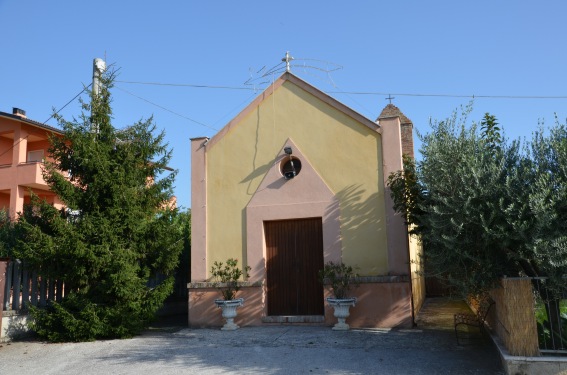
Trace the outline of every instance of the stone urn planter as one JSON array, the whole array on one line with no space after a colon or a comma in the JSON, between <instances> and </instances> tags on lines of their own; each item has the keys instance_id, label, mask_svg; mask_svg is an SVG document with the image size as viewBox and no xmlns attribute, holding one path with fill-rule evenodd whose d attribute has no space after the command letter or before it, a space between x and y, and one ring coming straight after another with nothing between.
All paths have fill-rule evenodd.
<instances>
[{"instance_id":1,"label":"stone urn planter","mask_svg":"<svg viewBox=\"0 0 567 375\"><path fill-rule=\"evenodd\" d=\"M229 300L218 299L214 301L217 306L222 309L222 316L226 321L224 325L220 330L235 330L240 327L234 323L234 319L237 315L237 308L243 305L245 299L241 298Z\"/></svg>"},{"instance_id":2,"label":"stone urn planter","mask_svg":"<svg viewBox=\"0 0 567 375\"><path fill-rule=\"evenodd\" d=\"M330 297L326 299L329 305L334 308L334 315L339 321L334 325L333 330L349 330L349 326L346 322L346 318L348 318L350 314L350 307L355 306L356 301L356 297L348 298L342 298L340 299Z\"/></svg>"},{"instance_id":3,"label":"stone urn planter","mask_svg":"<svg viewBox=\"0 0 567 375\"><path fill-rule=\"evenodd\" d=\"M225 263L215 261L211 270L211 274L215 281L215 287L221 292L223 299L217 299L213 302L222 310L222 316L226 322L221 330L229 331L239 329L238 325L234 323L234 319L237 315L237 308L243 305L245 299L235 297L240 288L239 279L242 277L249 277L248 273L250 266L243 267L242 269L238 268L238 261L230 257Z\"/></svg>"},{"instance_id":4,"label":"stone urn planter","mask_svg":"<svg viewBox=\"0 0 567 375\"><path fill-rule=\"evenodd\" d=\"M349 330L349 326L346 321L350 314L350 307L354 306L357 300L355 297L349 297L348 294L352 286L358 286L357 280L358 276L353 267L340 263L329 262L325 264L323 269L319 271L319 279L324 284L329 284L334 296L326 299L329 305L334 308L334 316L338 319L338 323L334 324L333 330Z\"/></svg>"}]
</instances>

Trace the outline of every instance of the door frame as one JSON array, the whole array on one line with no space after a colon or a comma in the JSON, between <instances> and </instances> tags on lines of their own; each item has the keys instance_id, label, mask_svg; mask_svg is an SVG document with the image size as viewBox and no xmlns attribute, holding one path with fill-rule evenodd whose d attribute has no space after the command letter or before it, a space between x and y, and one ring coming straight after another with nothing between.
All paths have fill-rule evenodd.
<instances>
[{"instance_id":1,"label":"door frame","mask_svg":"<svg viewBox=\"0 0 567 375\"><path fill-rule=\"evenodd\" d=\"M271 316L309 316L324 315L324 287L318 280L317 272L324 267L323 242L322 244L323 230L321 217L308 218L268 221L264 221L264 235L266 242L266 297L267 313ZM283 290L270 290L274 285Z\"/></svg>"},{"instance_id":2,"label":"door frame","mask_svg":"<svg viewBox=\"0 0 567 375\"><path fill-rule=\"evenodd\" d=\"M265 280L266 274L266 251L263 225L264 221L288 220L309 218L316 217L322 217L323 242L323 251L324 263L329 261L340 262L341 258L342 243L340 233L340 219L339 204L337 199L333 197L330 201L284 205L254 206L248 206L245 211L246 217L246 250L247 264L252 267L249 280L253 282Z\"/></svg>"},{"instance_id":3,"label":"door frame","mask_svg":"<svg viewBox=\"0 0 567 375\"><path fill-rule=\"evenodd\" d=\"M322 217L323 243L323 263L330 261L341 262L342 243L340 233L340 213L338 200L333 196L330 200L308 203L279 205L257 206L248 206L245 211L246 219L246 263L252 267L248 281L263 283L262 299L266 302L267 295L266 276L267 278L266 252L263 223L268 221L298 219L314 217ZM264 302L262 317L267 317L268 311L267 304Z\"/></svg>"}]
</instances>

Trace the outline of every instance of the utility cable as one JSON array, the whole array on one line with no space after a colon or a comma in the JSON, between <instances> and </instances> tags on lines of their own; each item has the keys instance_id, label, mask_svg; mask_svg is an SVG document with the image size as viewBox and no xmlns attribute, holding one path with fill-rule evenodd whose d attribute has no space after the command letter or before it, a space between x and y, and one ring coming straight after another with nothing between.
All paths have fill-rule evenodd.
<instances>
[{"instance_id":1,"label":"utility cable","mask_svg":"<svg viewBox=\"0 0 567 375\"><path fill-rule=\"evenodd\" d=\"M366 92L356 91L327 91L328 94L340 94L363 95L374 95L383 96L394 95L416 97L436 97L459 98L473 98L517 99L567 99L567 96L540 95L542 96L534 95L465 95L461 94L409 93L381 92L376 92L370 91ZM151 82L135 81L117 81L115 82L130 84L153 85L185 87L200 88L219 89L242 90L256 90L255 88L247 87L219 86L190 84ZM270 69L259 78L275 73L282 72L286 69L276 66ZM307 65L292 64L291 67L300 68L308 68L328 72L329 70ZM254 81L252 79L246 82Z\"/></svg>"},{"instance_id":2,"label":"utility cable","mask_svg":"<svg viewBox=\"0 0 567 375\"><path fill-rule=\"evenodd\" d=\"M49 117L48 119L43 122L43 125L46 125L47 121L48 121L55 116L60 112L67 106L77 98L85 91L92 86L92 83L83 88L77 95L70 100L62 107L56 112Z\"/></svg>"},{"instance_id":3,"label":"utility cable","mask_svg":"<svg viewBox=\"0 0 567 375\"><path fill-rule=\"evenodd\" d=\"M244 100L232 108L227 114L223 116L219 119L213 123L213 125L217 125L217 124L228 116L229 116L229 114L240 108L242 108L244 104L250 101L256 94L257 93L253 93Z\"/></svg>"},{"instance_id":4,"label":"utility cable","mask_svg":"<svg viewBox=\"0 0 567 375\"><path fill-rule=\"evenodd\" d=\"M46 125L46 124L49 120L55 116L78 97L93 84L89 84L89 85L84 87L80 92L63 106L56 112L52 114L49 118L42 123L42 125ZM17 142L12 145L12 146L2 153L1 152L0 157L4 155L10 151L16 146L23 141L27 139L30 135L31 134L28 134Z\"/></svg>"},{"instance_id":5,"label":"utility cable","mask_svg":"<svg viewBox=\"0 0 567 375\"><path fill-rule=\"evenodd\" d=\"M115 82L119 83L134 84L147 85L168 86L185 87L200 88L217 89L240 90L254 90L253 88L245 87L220 86L206 85L189 84L173 83L150 82L132 81L126 81L116 80Z\"/></svg>"},{"instance_id":6,"label":"utility cable","mask_svg":"<svg viewBox=\"0 0 567 375\"><path fill-rule=\"evenodd\" d=\"M381 96L392 95L404 96L417 97L436 97L459 98L468 98L472 99L479 98L510 99L567 99L567 96L537 96L503 95L467 95L445 94L427 94L405 93L397 93L391 92L387 93L383 92L356 92L334 91L329 91L326 93L333 94L341 94L364 95L377 95Z\"/></svg>"},{"instance_id":7,"label":"utility cable","mask_svg":"<svg viewBox=\"0 0 567 375\"><path fill-rule=\"evenodd\" d=\"M128 94L148 103L166 111L190 121L202 126L209 128L215 131L218 131L218 129L183 115L173 111L160 105L134 94L124 89L117 86L113 86L120 90Z\"/></svg>"}]
</instances>

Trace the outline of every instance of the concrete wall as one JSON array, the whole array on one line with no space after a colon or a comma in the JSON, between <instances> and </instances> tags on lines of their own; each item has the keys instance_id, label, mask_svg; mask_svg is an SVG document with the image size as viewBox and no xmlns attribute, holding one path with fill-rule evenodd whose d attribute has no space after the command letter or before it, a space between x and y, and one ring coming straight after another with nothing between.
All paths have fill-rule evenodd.
<instances>
[{"instance_id":1,"label":"concrete wall","mask_svg":"<svg viewBox=\"0 0 567 375\"><path fill-rule=\"evenodd\" d=\"M195 285L189 289L189 310L188 323L191 328L214 327L221 327L224 323L221 313L221 309L214 304L214 300L222 298L220 292L210 283L202 283L202 285ZM263 288L261 285L245 286L237 293L236 298L244 298L244 305L237 309L238 316L233 321L240 326L257 326L262 324L262 317L265 316L264 311L267 307L263 297Z\"/></svg>"},{"instance_id":2,"label":"concrete wall","mask_svg":"<svg viewBox=\"0 0 567 375\"><path fill-rule=\"evenodd\" d=\"M323 224L323 261L340 261L356 267L361 276L379 279L364 282L353 294L360 299L348 322L354 327L412 327L412 300L407 232L402 220L390 208L385 186L386 174L401 168L401 134L400 121L397 117L385 120L391 127L387 142L380 132L385 128L357 114L294 76L284 75L256 99L212 139L200 138L192 139L192 227L191 282L189 286L189 321L191 326L221 326L223 321L213 302L220 295L208 284L197 284L209 279L212 263L236 257L242 265L251 266L249 282L263 285L266 275L265 246L263 221L315 217L321 217ZM283 317L268 317L264 286L245 287L239 294L247 300L235 322L241 325L267 324ZM284 147L292 147L294 157L301 160L302 168L298 176L290 180L283 179L280 167L289 157L284 151ZM333 312L327 307L323 317L293 317L294 322L334 324Z\"/></svg>"},{"instance_id":3,"label":"concrete wall","mask_svg":"<svg viewBox=\"0 0 567 375\"><path fill-rule=\"evenodd\" d=\"M358 299L356 305L351 308L347 323L353 328L371 328L412 327L410 292L409 284L405 278L391 277L378 277L363 281L358 287L353 289L350 294ZM293 323L300 324L320 324L331 326L337 322L332 307L326 304L323 319L319 320L317 316L302 316L295 320L290 318L285 321L268 319L264 286L260 283L255 283L251 286L245 286L238 292L237 298L245 298L244 306L238 308L238 315L234 322L241 326L257 326L267 324ZM210 327L221 327L224 323L220 309L214 304L214 300L221 298L219 291L213 287L213 283L194 283L189 290L189 326L193 328ZM324 297L331 297L330 291L325 289Z\"/></svg>"},{"instance_id":4,"label":"concrete wall","mask_svg":"<svg viewBox=\"0 0 567 375\"><path fill-rule=\"evenodd\" d=\"M0 134L0 165L12 164L12 152L8 152L9 149L13 146L13 142L11 139L2 137L2 134Z\"/></svg>"},{"instance_id":5,"label":"concrete wall","mask_svg":"<svg viewBox=\"0 0 567 375\"><path fill-rule=\"evenodd\" d=\"M14 311L3 311L2 317L2 321L0 333L0 342L7 342L25 337L30 334L28 326L29 315L25 314L20 314Z\"/></svg>"},{"instance_id":6,"label":"concrete wall","mask_svg":"<svg viewBox=\"0 0 567 375\"><path fill-rule=\"evenodd\" d=\"M342 259L345 263L359 266L361 275L380 275L389 273L386 231L385 227L383 177L379 172L382 164L382 154L380 134L291 83L286 82L267 98L210 141L206 147L206 224L207 238L206 242L207 276L212 262L225 260L230 257L245 259L247 242L244 210L254 195L268 171L276 166L276 161L286 141L291 139L339 202L342 248Z\"/></svg>"}]
</instances>

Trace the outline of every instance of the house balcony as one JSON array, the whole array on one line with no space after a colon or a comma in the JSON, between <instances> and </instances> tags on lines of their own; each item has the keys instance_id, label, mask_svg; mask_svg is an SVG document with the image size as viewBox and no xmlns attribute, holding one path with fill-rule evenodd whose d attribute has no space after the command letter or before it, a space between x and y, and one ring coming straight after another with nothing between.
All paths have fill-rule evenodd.
<instances>
[{"instance_id":1,"label":"house balcony","mask_svg":"<svg viewBox=\"0 0 567 375\"><path fill-rule=\"evenodd\" d=\"M7 189L17 186L21 186L44 190L49 188L48 187L42 176L42 162L30 162L26 163L21 163L15 166L13 165L0 165L0 190Z\"/></svg>"}]
</instances>

